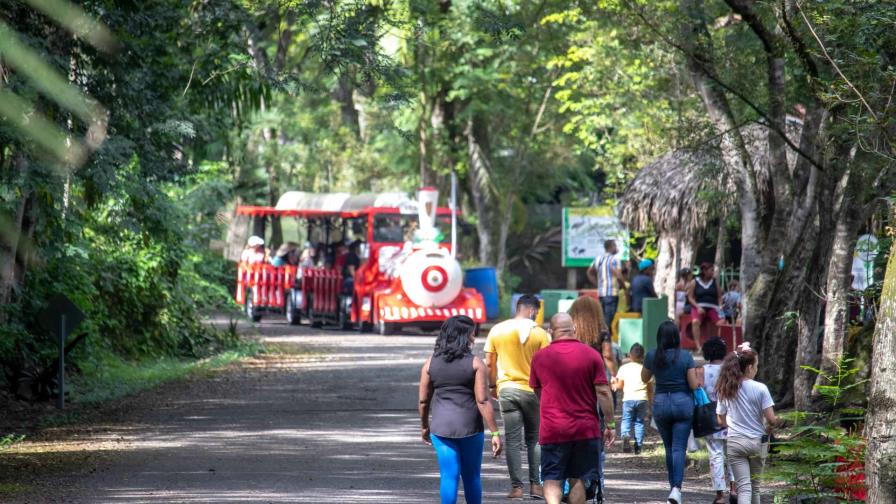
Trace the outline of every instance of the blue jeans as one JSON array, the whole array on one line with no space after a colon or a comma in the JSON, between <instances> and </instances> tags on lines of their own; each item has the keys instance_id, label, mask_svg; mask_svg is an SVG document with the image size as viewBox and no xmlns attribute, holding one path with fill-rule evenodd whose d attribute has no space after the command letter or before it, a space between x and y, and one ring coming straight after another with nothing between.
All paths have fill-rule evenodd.
<instances>
[{"instance_id":1,"label":"blue jeans","mask_svg":"<svg viewBox=\"0 0 896 504\"><path fill-rule=\"evenodd\" d=\"M655 396L653 410L654 418L662 439L665 451L665 459L669 478L670 488L681 488L683 480L686 461L686 448L692 426L694 403L692 394L683 392L676 392L672 393L659 393Z\"/></svg>"},{"instance_id":2,"label":"blue jeans","mask_svg":"<svg viewBox=\"0 0 896 504\"><path fill-rule=\"evenodd\" d=\"M469 504L482 504L481 468L484 442L484 432L471 436L460 438L447 438L431 435L432 444L436 452L440 470L440 488L441 504L456 504L457 498L459 477L463 480L465 501Z\"/></svg>"},{"instance_id":3,"label":"blue jeans","mask_svg":"<svg viewBox=\"0 0 896 504\"><path fill-rule=\"evenodd\" d=\"M605 321L607 328L611 330L613 321L618 307L618 296L602 296L599 298L602 308Z\"/></svg>"},{"instance_id":4,"label":"blue jeans","mask_svg":"<svg viewBox=\"0 0 896 504\"><path fill-rule=\"evenodd\" d=\"M648 405L646 400L624 400L622 409L621 430L621 437L624 439L630 438L631 434L632 425L634 425L634 436L636 444L641 445L643 441L645 427L644 424L647 414Z\"/></svg>"}]
</instances>

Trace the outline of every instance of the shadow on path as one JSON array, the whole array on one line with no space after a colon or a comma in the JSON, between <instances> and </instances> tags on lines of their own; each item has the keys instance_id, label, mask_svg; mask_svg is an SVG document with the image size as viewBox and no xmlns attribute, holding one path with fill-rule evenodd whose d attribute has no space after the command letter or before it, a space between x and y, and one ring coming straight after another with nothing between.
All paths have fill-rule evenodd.
<instances>
[{"instance_id":1,"label":"shadow on path","mask_svg":"<svg viewBox=\"0 0 896 504\"><path fill-rule=\"evenodd\" d=\"M44 450L27 458L36 467L49 460L65 460L52 466L53 475L35 480L34 490L14 502L190 503L241 502L313 503L437 503L438 469L432 450L420 442L416 405L416 390L421 362L431 350L433 336L401 336L385 337L298 328L268 322L258 328L264 342L302 348L301 358L272 358L250 361L209 378L177 384L131 398L127 410L117 422L93 427L74 445L48 443ZM619 454L610 454L607 469L608 502L663 502L667 491L664 470ZM503 460L486 454L483 467L484 501L502 502L509 485ZM711 493L701 492L698 500L711 501Z\"/></svg>"}]
</instances>

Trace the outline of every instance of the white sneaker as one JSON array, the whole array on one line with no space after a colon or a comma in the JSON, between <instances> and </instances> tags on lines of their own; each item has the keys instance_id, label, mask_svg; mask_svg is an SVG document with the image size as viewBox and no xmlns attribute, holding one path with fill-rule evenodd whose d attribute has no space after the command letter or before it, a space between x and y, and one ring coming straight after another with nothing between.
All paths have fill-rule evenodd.
<instances>
[{"instance_id":1,"label":"white sneaker","mask_svg":"<svg viewBox=\"0 0 896 504\"><path fill-rule=\"evenodd\" d=\"M679 488L673 488L668 497L669 504L682 504L682 497L681 492Z\"/></svg>"}]
</instances>

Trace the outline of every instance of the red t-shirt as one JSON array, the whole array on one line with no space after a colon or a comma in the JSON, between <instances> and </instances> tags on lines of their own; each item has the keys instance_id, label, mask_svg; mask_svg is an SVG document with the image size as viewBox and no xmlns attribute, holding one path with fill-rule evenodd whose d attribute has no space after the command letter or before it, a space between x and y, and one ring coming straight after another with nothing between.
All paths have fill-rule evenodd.
<instances>
[{"instance_id":1,"label":"red t-shirt","mask_svg":"<svg viewBox=\"0 0 896 504\"><path fill-rule=\"evenodd\" d=\"M597 351L575 339L554 340L549 346L535 353L532 361L530 375L530 386L536 390L541 389L539 444L557 444L586 439L600 438L601 434L597 411L597 400L594 385L608 384L602 358Z\"/></svg>"}]
</instances>

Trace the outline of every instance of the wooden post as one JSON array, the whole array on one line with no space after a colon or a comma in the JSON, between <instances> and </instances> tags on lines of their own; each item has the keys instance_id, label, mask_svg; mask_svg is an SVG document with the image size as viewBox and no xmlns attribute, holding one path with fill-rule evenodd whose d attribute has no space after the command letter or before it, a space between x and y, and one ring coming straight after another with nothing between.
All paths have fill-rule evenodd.
<instances>
[{"instance_id":1,"label":"wooden post","mask_svg":"<svg viewBox=\"0 0 896 504\"><path fill-rule=\"evenodd\" d=\"M566 289L571 290L577 290L578 282L578 269L576 268L569 267L565 269L567 273L566 285Z\"/></svg>"}]
</instances>

